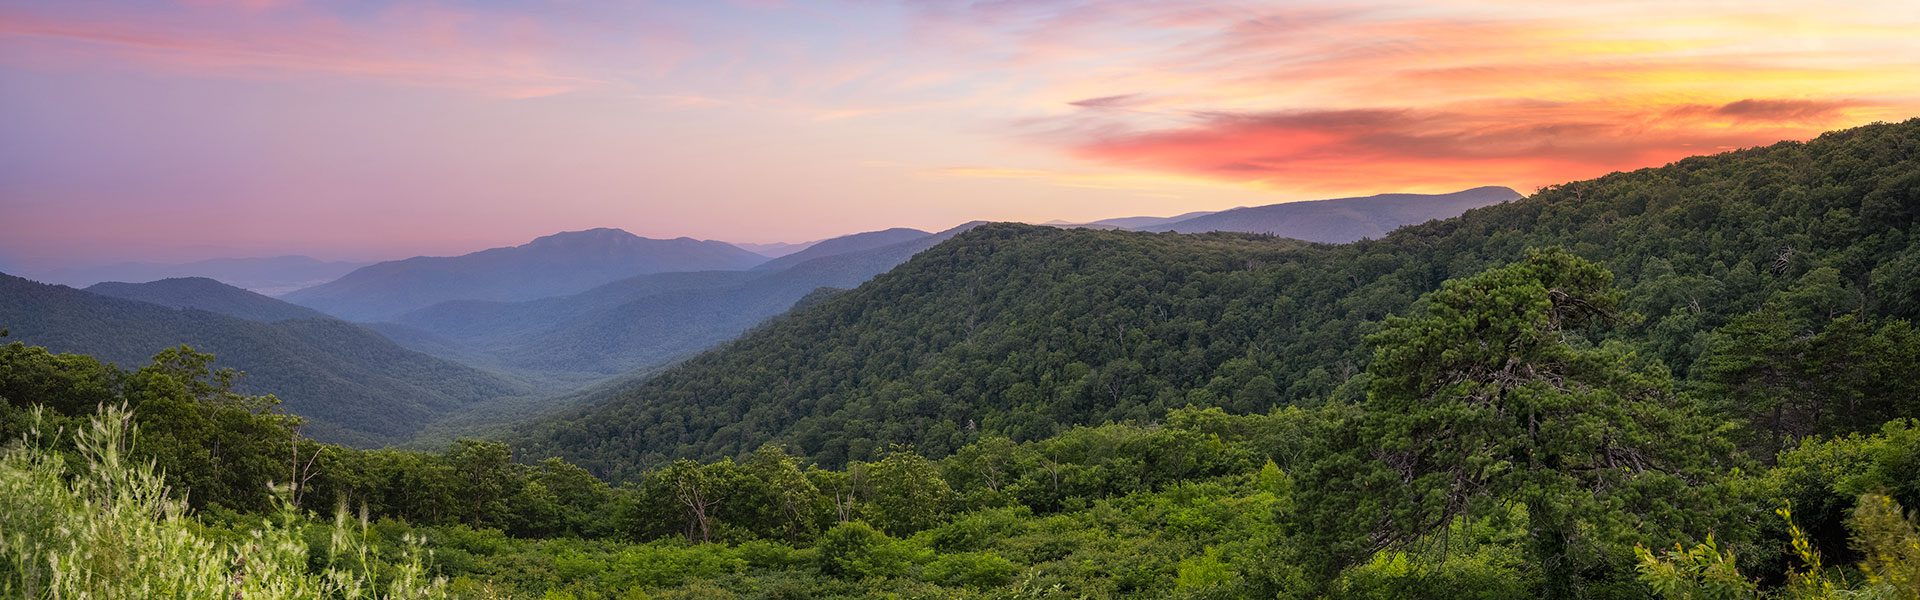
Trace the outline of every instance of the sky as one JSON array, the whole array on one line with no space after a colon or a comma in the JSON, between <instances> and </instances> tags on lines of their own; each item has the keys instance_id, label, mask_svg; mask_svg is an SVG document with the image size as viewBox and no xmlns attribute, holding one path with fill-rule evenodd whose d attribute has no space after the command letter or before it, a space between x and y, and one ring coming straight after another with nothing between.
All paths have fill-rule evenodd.
<instances>
[{"instance_id":1,"label":"sky","mask_svg":"<svg viewBox=\"0 0 1920 600\"><path fill-rule=\"evenodd\" d=\"M0 267L36 268L130 260L172 261L298 253L353 261L468 252L566 230L616 226L640 235L752 242L801 241L896 226L942 229L970 220L1078 221L1389 192L1445 192L1483 185L1537 187L1920 113L1920 0L1836 2L1637 0L1566 3L1501 0L1218 2L1155 0L832 1L380 0L0 0Z\"/></svg>"}]
</instances>

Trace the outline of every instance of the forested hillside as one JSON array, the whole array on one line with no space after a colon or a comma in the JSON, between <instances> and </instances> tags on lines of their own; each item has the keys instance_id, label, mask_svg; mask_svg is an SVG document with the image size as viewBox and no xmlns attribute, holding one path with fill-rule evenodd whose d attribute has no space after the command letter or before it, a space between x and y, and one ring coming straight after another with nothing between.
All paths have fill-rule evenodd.
<instances>
[{"instance_id":1,"label":"forested hillside","mask_svg":"<svg viewBox=\"0 0 1920 600\"><path fill-rule=\"evenodd\" d=\"M1870 435L1813 433L1779 455L1738 451L1727 435L1765 425L1731 426L1696 395L1677 393L1664 369L1592 334L1625 317L1611 272L1557 248L1447 283L1366 340L1375 350L1364 400L1243 415L1191 408L1169 411L1153 423L1080 427L1024 444L989 434L936 461L902 446L834 471L806 463L775 444L709 463L681 460L638 474L638 486L611 486L566 461L517 464L507 445L464 439L441 453L351 450L304 441L266 399L235 393L228 376L207 370L209 356L172 349L136 372L18 344L0 347L0 435L17 441L0 449L0 527L14 533L0 548L0 589L45 590L59 597L179 588L249 597L356 597L353 590L384 589L391 598L732 598L1003 597L1338 598L1905 598L1920 592L1920 529L1901 507L1920 505L1913 468L1920 459L1920 422L1896 417ZM1913 412L1909 396L1877 390L1856 404ZM1910 342L1900 370L1920 368ZM1786 374L1802 384L1820 374Z\"/></svg>"},{"instance_id":2,"label":"forested hillside","mask_svg":"<svg viewBox=\"0 0 1920 600\"><path fill-rule=\"evenodd\" d=\"M29 342L64 352L84 353L122 365L141 365L161 350L185 344L219 354L219 365L249 373L244 390L277 394L287 410L310 420L309 434L325 440L369 446L403 439L436 416L477 401L521 392L521 385L481 371L401 348L379 335L355 325L330 318L263 322L192 309L181 309L115 298L0 274L0 329L8 330L12 340Z\"/></svg>"},{"instance_id":3,"label":"forested hillside","mask_svg":"<svg viewBox=\"0 0 1920 600\"><path fill-rule=\"evenodd\" d=\"M1890 416L1831 409L1911 380L1875 361L1847 365L1855 374L1801 390L1791 377L1762 374L1821 370L1796 343L1871 349L1908 344L1902 320L1920 316L1920 241L1909 232L1920 209L1920 120L1834 132L1807 143L1783 143L1551 187L1527 198L1351 245L1323 246L1253 235L1170 235L991 224L958 236L859 288L793 314L647 382L608 395L526 440L536 453L558 455L624 480L673 458L738 456L772 440L829 465L874 457L896 442L938 457L988 432L1035 440L1077 424L1151 419L1176 406L1216 406L1240 412L1359 398L1372 351L1359 341L1444 281L1520 259L1529 248L1559 246L1616 272L1632 317L1605 333L1660 361L1687 387L1724 389L1717 402L1766 424L1769 438L1874 424Z\"/></svg>"}]
</instances>

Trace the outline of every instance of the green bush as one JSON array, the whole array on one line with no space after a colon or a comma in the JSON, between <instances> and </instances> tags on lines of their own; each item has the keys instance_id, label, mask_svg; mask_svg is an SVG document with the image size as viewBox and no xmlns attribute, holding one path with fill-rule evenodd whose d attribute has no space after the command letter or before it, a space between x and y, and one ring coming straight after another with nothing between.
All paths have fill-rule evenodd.
<instances>
[{"instance_id":1,"label":"green bush","mask_svg":"<svg viewBox=\"0 0 1920 600\"><path fill-rule=\"evenodd\" d=\"M1000 586L1009 582L1022 570L1019 566L991 552L968 552L963 553L940 555L923 569L924 579L941 585L970 587L978 589Z\"/></svg>"},{"instance_id":2,"label":"green bush","mask_svg":"<svg viewBox=\"0 0 1920 600\"><path fill-rule=\"evenodd\" d=\"M1343 578L1336 597L1350 599L1387 599L1410 598L1493 600L1530 597L1536 595L1527 575L1513 564L1490 553L1448 556L1437 560L1433 557L1417 558L1400 552L1378 554L1370 563L1350 569Z\"/></svg>"},{"instance_id":3,"label":"green bush","mask_svg":"<svg viewBox=\"0 0 1920 600\"><path fill-rule=\"evenodd\" d=\"M915 563L919 553L865 523L856 521L836 525L824 533L817 545L818 554L817 563L821 574L844 579L856 580L871 577L889 577L903 575Z\"/></svg>"}]
</instances>

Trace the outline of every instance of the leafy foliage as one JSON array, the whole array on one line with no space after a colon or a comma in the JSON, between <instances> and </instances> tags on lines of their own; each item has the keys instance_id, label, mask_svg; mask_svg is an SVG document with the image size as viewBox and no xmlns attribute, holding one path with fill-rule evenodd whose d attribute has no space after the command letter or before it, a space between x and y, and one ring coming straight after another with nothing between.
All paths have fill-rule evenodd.
<instances>
[{"instance_id":1,"label":"leafy foliage","mask_svg":"<svg viewBox=\"0 0 1920 600\"><path fill-rule=\"evenodd\" d=\"M205 530L189 512L186 503L169 498L167 481L151 465L137 462L123 452L134 428L125 409L110 407L84 421L76 431L43 433L70 438L80 462L69 464L67 456L31 436L17 439L0 453L0 593L17 598L120 598L417 599L445 597L444 582L427 576L418 542L382 571L367 559L375 550L365 541L365 526L350 526L344 508L339 509L325 555L312 555L304 536L308 526L288 511L231 536ZM320 568L310 572L309 561L318 561Z\"/></svg>"}]
</instances>

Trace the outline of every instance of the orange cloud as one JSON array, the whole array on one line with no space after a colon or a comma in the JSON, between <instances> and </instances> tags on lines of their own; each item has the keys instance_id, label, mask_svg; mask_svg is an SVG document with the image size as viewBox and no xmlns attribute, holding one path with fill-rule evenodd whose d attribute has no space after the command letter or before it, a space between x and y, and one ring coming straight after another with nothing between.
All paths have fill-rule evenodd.
<instances>
[{"instance_id":1,"label":"orange cloud","mask_svg":"<svg viewBox=\"0 0 1920 600\"><path fill-rule=\"evenodd\" d=\"M1194 123L1185 127L1101 134L1065 140L1075 156L1120 166L1301 190L1356 191L1387 189L1434 190L1477 184L1501 183L1525 188L1658 164L1687 156L1811 135L1844 116L1847 103L1756 99L1685 111L1652 110L1602 105L1496 103L1442 108L1301 110L1260 113L1219 112L1196 115ZM1730 117L1741 126L1730 127L1715 122Z\"/></svg>"},{"instance_id":2,"label":"orange cloud","mask_svg":"<svg viewBox=\"0 0 1920 600\"><path fill-rule=\"evenodd\" d=\"M1812 123L1820 123L1830 120L1850 103L1838 101L1745 99L1726 104L1713 110L1715 114L1726 116L1742 121Z\"/></svg>"}]
</instances>

